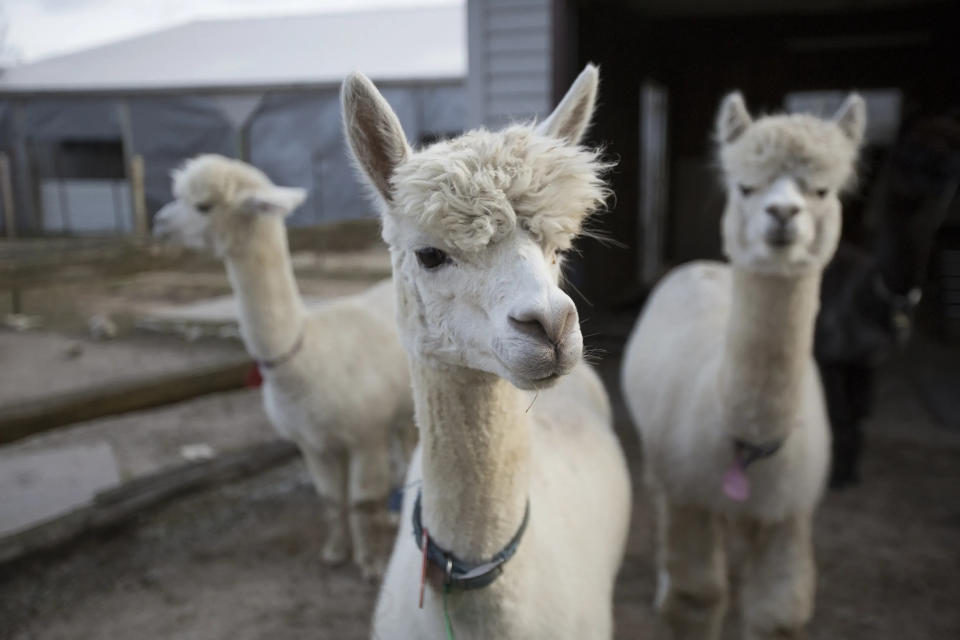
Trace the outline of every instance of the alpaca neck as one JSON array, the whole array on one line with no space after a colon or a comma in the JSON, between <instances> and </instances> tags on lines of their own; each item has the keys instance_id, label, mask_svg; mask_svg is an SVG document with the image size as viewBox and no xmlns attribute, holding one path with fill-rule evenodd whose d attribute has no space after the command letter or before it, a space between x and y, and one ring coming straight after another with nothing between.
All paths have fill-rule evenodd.
<instances>
[{"instance_id":1,"label":"alpaca neck","mask_svg":"<svg viewBox=\"0 0 960 640\"><path fill-rule=\"evenodd\" d=\"M305 311L295 282L289 255L286 232L282 219L271 216L257 216L248 222L252 225L245 233L246 242L229 250L225 257L226 270L239 305L239 326L247 350L254 359L268 360L277 358L289 352L303 329Z\"/></svg>"},{"instance_id":2,"label":"alpaca neck","mask_svg":"<svg viewBox=\"0 0 960 640\"><path fill-rule=\"evenodd\" d=\"M416 361L412 365L415 407L422 448L422 521L437 544L464 560L478 562L488 559L508 543L521 524L528 497L530 452L530 436L525 404L526 395L499 377L472 370Z\"/></svg>"},{"instance_id":3,"label":"alpaca neck","mask_svg":"<svg viewBox=\"0 0 960 640\"><path fill-rule=\"evenodd\" d=\"M819 303L820 271L795 278L757 273L734 266L733 271L733 291L723 359L719 366L721 401L726 412L725 421L732 435L758 444L786 437L801 413L805 378L811 363L814 324Z\"/></svg>"}]
</instances>

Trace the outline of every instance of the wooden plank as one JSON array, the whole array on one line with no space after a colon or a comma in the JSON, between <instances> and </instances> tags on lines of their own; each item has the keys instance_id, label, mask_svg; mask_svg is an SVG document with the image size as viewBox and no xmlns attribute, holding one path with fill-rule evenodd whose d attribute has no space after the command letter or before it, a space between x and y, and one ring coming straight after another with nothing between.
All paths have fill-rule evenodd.
<instances>
[{"instance_id":1,"label":"wooden plank","mask_svg":"<svg viewBox=\"0 0 960 640\"><path fill-rule=\"evenodd\" d=\"M0 193L4 210L5 234L7 238L14 238L17 236L16 229L16 220L11 173L11 167L9 157L6 153L0 153Z\"/></svg>"},{"instance_id":2,"label":"wooden plank","mask_svg":"<svg viewBox=\"0 0 960 640\"><path fill-rule=\"evenodd\" d=\"M521 29L537 29L549 32L551 25L549 12L543 7L524 7L506 7L497 9L487 14L486 27L488 33L499 31L507 31Z\"/></svg>"},{"instance_id":3,"label":"wooden plank","mask_svg":"<svg viewBox=\"0 0 960 640\"><path fill-rule=\"evenodd\" d=\"M148 218L145 195L145 169L143 156L135 153L130 160L130 186L132 202L134 237L146 240L149 236Z\"/></svg>"},{"instance_id":4,"label":"wooden plank","mask_svg":"<svg viewBox=\"0 0 960 640\"><path fill-rule=\"evenodd\" d=\"M492 11L511 10L526 8L533 8L543 10L548 10L550 0L485 0Z\"/></svg>"},{"instance_id":5,"label":"wooden plank","mask_svg":"<svg viewBox=\"0 0 960 640\"><path fill-rule=\"evenodd\" d=\"M525 94L534 92L540 95L546 95L549 90L548 79L544 74L528 73L517 73L513 74L500 74L489 79L489 94L493 96L509 94Z\"/></svg>"},{"instance_id":6,"label":"wooden plank","mask_svg":"<svg viewBox=\"0 0 960 640\"><path fill-rule=\"evenodd\" d=\"M488 58L488 77L493 77L500 73L540 73L545 74L549 73L550 67L548 57L541 55L524 55L518 56L511 53L496 51L491 51Z\"/></svg>"},{"instance_id":7,"label":"wooden plank","mask_svg":"<svg viewBox=\"0 0 960 640\"><path fill-rule=\"evenodd\" d=\"M488 50L484 22L488 8L485 3L480 0L467 0L468 71L466 84L467 90L467 118L466 127L471 128L486 124L484 105L485 101Z\"/></svg>"},{"instance_id":8,"label":"wooden plank","mask_svg":"<svg viewBox=\"0 0 960 640\"><path fill-rule=\"evenodd\" d=\"M0 445L5 444L66 425L106 416L147 409L183 401L208 394L243 388L253 364L249 359L181 372L95 386L86 389L58 394L44 398L0 407Z\"/></svg>"},{"instance_id":9,"label":"wooden plank","mask_svg":"<svg viewBox=\"0 0 960 640\"><path fill-rule=\"evenodd\" d=\"M489 35L489 47L491 52L510 55L521 54L549 59L551 39L549 34L538 30L528 31L497 32Z\"/></svg>"},{"instance_id":10,"label":"wooden plank","mask_svg":"<svg viewBox=\"0 0 960 640\"><path fill-rule=\"evenodd\" d=\"M52 549L82 535L122 524L148 509L159 506L179 496L217 484L259 473L290 460L298 453L295 445L285 440L251 446L243 450L222 455L207 461L187 463L159 471L98 494L93 503L54 519L0 540L0 565L31 553Z\"/></svg>"},{"instance_id":11,"label":"wooden plank","mask_svg":"<svg viewBox=\"0 0 960 640\"><path fill-rule=\"evenodd\" d=\"M507 115L515 115L519 121L532 116L541 116L547 112L546 96L530 96L516 95L514 96L490 96L487 108L489 115L496 117Z\"/></svg>"}]
</instances>

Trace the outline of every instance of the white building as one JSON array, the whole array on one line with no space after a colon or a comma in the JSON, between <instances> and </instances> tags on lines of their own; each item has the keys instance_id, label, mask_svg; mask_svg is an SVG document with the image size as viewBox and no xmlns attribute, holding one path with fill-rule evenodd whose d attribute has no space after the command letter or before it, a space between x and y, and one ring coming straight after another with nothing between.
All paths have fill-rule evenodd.
<instances>
[{"instance_id":1,"label":"white building","mask_svg":"<svg viewBox=\"0 0 960 640\"><path fill-rule=\"evenodd\" d=\"M83 51L9 69L0 76L0 150L10 158L18 234L122 232L131 229L130 159L137 154L144 159L146 208L152 214L170 198L169 171L184 159L200 152L215 152L242 158L264 169L277 183L307 188L310 196L290 222L299 225L371 215L370 205L346 158L340 123L338 92L343 77L353 69L364 71L381 87L414 143L461 131L466 123L466 20L463 6L444 6L252 19L199 21Z\"/></svg>"}]
</instances>

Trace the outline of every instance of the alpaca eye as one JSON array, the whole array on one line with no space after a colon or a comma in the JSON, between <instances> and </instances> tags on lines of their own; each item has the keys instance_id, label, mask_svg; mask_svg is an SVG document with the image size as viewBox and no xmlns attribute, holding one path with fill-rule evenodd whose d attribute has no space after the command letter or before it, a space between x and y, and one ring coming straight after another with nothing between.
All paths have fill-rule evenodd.
<instances>
[{"instance_id":1,"label":"alpaca eye","mask_svg":"<svg viewBox=\"0 0 960 640\"><path fill-rule=\"evenodd\" d=\"M205 214L209 212L212 208L212 203L198 203L195 207L198 212Z\"/></svg>"},{"instance_id":2,"label":"alpaca eye","mask_svg":"<svg viewBox=\"0 0 960 640\"><path fill-rule=\"evenodd\" d=\"M748 186L741 184L738 186L741 193L744 197L750 196L755 190L755 187Z\"/></svg>"},{"instance_id":3,"label":"alpaca eye","mask_svg":"<svg viewBox=\"0 0 960 640\"><path fill-rule=\"evenodd\" d=\"M441 250L433 247L428 247L416 251L415 254L421 266L426 269L431 270L449 262L449 258L447 254Z\"/></svg>"},{"instance_id":4,"label":"alpaca eye","mask_svg":"<svg viewBox=\"0 0 960 640\"><path fill-rule=\"evenodd\" d=\"M825 198L828 193L828 189L824 188L820 188L822 189L816 189L815 191L815 195L819 198Z\"/></svg>"}]
</instances>

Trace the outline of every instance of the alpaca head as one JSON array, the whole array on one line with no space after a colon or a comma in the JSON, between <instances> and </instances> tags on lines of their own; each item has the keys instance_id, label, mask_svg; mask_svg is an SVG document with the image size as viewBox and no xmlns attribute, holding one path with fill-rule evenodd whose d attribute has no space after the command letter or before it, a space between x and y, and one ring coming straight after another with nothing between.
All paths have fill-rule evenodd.
<instances>
[{"instance_id":1,"label":"alpaca head","mask_svg":"<svg viewBox=\"0 0 960 640\"><path fill-rule=\"evenodd\" d=\"M396 115L371 82L360 73L347 77L342 90L345 131L355 158L383 206L383 236L390 247L398 296L398 319L404 343L413 357L493 373L524 389L547 387L568 371L582 358L582 340L575 304L558 286L564 251L570 248L585 219L603 202L606 192L601 176L604 166L597 153L578 146L593 113L598 80L597 68L587 66L552 115L538 126L514 125L500 131L475 130L416 152L409 147Z\"/></svg>"},{"instance_id":2,"label":"alpaca head","mask_svg":"<svg viewBox=\"0 0 960 640\"><path fill-rule=\"evenodd\" d=\"M189 160L173 173L173 192L176 199L162 208L154 218L154 236L189 247L214 249L221 256L231 251L242 250L255 237L254 222L273 216L278 222L301 204L305 196L304 189L275 186L263 172L245 163L209 153Z\"/></svg>"},{"instance_id":3,"label":"alpaca head","mask_svg":"<svg viewBox=\"0 0 960 640\"><path fill-rule=\"evenodd\" d=\"M719 153L728 195L723 220L724 249L733 263L747 269L779 275L800 275L822 269L834 254L840 236L841 210L838 194L851 182L858 150L863 137L866 121L865 103L858 95L852 93L830 120L802 114L770 116L752 120L739 93L733 93L722 101L717 120Z\"/></svg>"}]
</instances>

